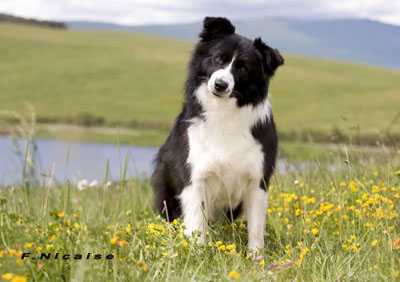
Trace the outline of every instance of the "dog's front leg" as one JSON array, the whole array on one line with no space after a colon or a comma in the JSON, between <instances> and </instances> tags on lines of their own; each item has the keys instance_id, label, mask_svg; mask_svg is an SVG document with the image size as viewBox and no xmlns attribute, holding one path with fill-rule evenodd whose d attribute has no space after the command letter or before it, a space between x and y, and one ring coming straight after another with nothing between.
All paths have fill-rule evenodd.
<instances>
[{"instance_id":1,"label":"dog's front leg","mask_svg":"<svg viewBox=\"0 0 400 282\"><path fill-rule=\"evenodd\" d=\"M205 185L203 181L196 181L189 186L184 189L180 196L181 203L182 207L183 216L183 220L185 227L185 235L189 237L195 232L199 232L199 242L204 244L207 225L207 219L208 209L206 208L205 193Z\"/></svg>"},{"instance_id":2,"label":"dog's front leg","mask_svg":"<svg viewBox=\"0 0 400 282\"><path fill-rule=\"evenodd\" d=\"M247 221L248 235L248 248L251 253L256 254L263 249L264 245L264 235L266 216L266 211L268 204L268 193L262 189L257 185L252 185L249 191L244 200L244 208L245 216Z\"/></svg>"}]
</instances>

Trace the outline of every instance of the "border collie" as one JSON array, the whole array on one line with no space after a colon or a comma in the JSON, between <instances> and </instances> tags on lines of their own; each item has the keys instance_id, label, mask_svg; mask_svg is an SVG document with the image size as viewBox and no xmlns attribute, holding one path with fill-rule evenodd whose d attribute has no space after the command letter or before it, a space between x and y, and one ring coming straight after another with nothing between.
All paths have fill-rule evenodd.
<instances>
[{"instance_id":1,"label":"border collie","mask_svg":"<svg viewBox=\"0 0 400 282\"><path fill-rule=\"evenodd\" d=\"M200 240L204 242L209 220L213 220L218 212L222 211L232 220L242 213L247 221L249 251L260 251L264 246L264 233L269 181L274 169L277 151L277 136L268 95L269 82L277 68L285 62L277 50L267 46L259 37L253 41L235 33L235 28L227 18L205 17L199 41L195 47L189 64L188 77L185 86L185 97L182 109L166 141L160 149L155 161L156 165L152 178L156 208L170 221L182 215L185 228L185 235L189 236L194 232L198 232Z\"/></svg>"}]
</instances>

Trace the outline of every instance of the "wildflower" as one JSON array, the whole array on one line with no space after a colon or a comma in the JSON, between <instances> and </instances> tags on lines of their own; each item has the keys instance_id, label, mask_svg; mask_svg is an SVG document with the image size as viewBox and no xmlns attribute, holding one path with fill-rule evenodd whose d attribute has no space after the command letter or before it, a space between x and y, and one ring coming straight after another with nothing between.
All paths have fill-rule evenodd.
<instances>
[{"instance_id":1,"label":"wildflower","mask_svg":"<svg viewBox=\"0 0 400 282\"><path fill-rule=\"evenodd\" d=\"M316 237L317 236L319 235L319 229L315 227L311 229L311 231L312 235Z\"/></svg>"},{"instance_id":2,"label":"wildflower","mask_svg":"<svg viewBox=\"0 0 400 282\"><path fill-rule=\"evenodd\" d=\"M2 279L7 281L11 281L11 280L14 276L14 274L10 273L6 273L1 276Z\"/></svg>"},{"instance_id":3,"label":"wildflower","mask_svg":"<svg viewBox=\"0 0 400 282\"><path fill-rule=\"evenodd\" d=\"M396 239L392 242L392 244L394 250L399 250L400 248L400 238Z\"/></svg>"},{"instance_id":4,"label":"wildflower","mask_svg":"<svg viewBox=\"0 0 400 282\"><path fill-rule=\"evenodd\" d=\"M296 265L299 266L303 263L305 257L309 252L310 251L308 247L299 245L301 246L301 247L299 256L296 262Z\"/></svg>"},{"instance_id":5,"label":"wildflower","mask_svg":"<svg viewBox=\"0 0 400 282\"><path fill-rule=\"evenodd\" d=\"M118 237L114 235L110 240L110 242L112 245L116 245L118 241Z\"/></svg>"},{"instance_id":6,"label":"wildflower","mask_svg":"<svg viewBox=\"0 0 400 282\"><path fill-rule=\"evenodd\" d=\"M89 185L88 180L84 179L80 180L77 184L77 187L79 191L81 191L87 188L88 188Z\"/></svg>"},{"instance_id":7,"label":"wildflower","mask_svg":"<svg viewBox=\"0 0 400 282\"><path fill-rule=\"evenodd\" d=\"M354 193L358 191L358 187L356 182L352 180L349 182L348 188L349 186L350 191Z\"/></svg>"},{"instance_id":8,"label":"wildflower","mask_svg":"<svg viewBox=\"0 0 400 282\"><path fill-rule=\"evenodd\" d=\"M123 247L129 243L125 240L119 240L115 243L120 247Z\"/></svg>"},{"instance_id":9,"label":"wildflower","mask_svg":"<svg viewBox=\"0 0 400 282\"><path fill-rule=\"evenodd\" d=\"M239 280L240 278L240 273L236 271L231 271L228 273L228 277L233 280Z\"/></svg>"},{"instance_id":10,"label":"wildflower","mask_svg":"<svg viewBox=\"0 0 400 282\"><path fill-rule=\"evenodd\" d=\"M309 204L314 204L316 201L315 197L302 196L301 199L302 200L304 204L308 205Z\"/></svg>"},{"instance_id":11,"label":"wildflower","mask_svg":"<svg viewBox=\"0 0 400 282\"><path fill-rule=\"evenodd\" d=\"M22 276L19 276L17 275L13 277L11 281L12 282L27 282L27 281L26 277Z\"/></svg>"},{"instance_id":12,"label":"wildflower","mask_svg":"<svg viewBox=\"0 0 400 282\"><path fill-rule=\"evenodd\" d=\"M187 248L189 244L187 240L182 240L181 245L183 248Z\"/></svg>"},{"instance_id":13,"label":"wildflower","mask_svg":"<svg viewBox=\"0 0 400 282\"><path fill-rule=\"evenodd\" d=\"M265 259L264 258L259 261L259 266L262 268L266 267L265 266Z\"/></svg>"},{"instance_id":14,"label":"wildflower","mask_svg":"<svg viewBox=\"0 0 400 282\"><path fill-rule=\"evenodd\" d=\"M100 183L96 180L92 180L89 185L89 187L97 187L99 184Z\"/></svg>"},{"instance_id":15,"label":"wildflower","mask_svg":"<svg viewBox=\"0 0 400 282\"><path fill-rule=\"evenodd\" d=\"M147 227L147 233L152 235L159 236L164 234L165 232L165 227L163 225L159 224L149 223Z\"/></svg>"},{"instance_id":16,"label":"wildflower","mask_svg":"<svg viewBox=\"0 0 400 282\"><path fill-rule=\"evenodd\" d=\"M129 223L126 227L125 229L126 233L130 234L132 231L132 224Z\"/></svg>"},{"instance_id":17,"label":"wildflower","mask_svg":"<svg viewBox=\"0 0 400 282\"><path fill-rule=\"evenodd\" d=\"M59 218L64 218L65 214L65 212L63 211L58 211L57 213L56 211L56 216Z\"/></svg>"},{"instance_id":18,"label":"wildflower","mask_svg":"<svg viewBox=\"0 0 400 282\"><path fill-rule=\"evenodd\" d=\"M223 244L217 247L218 250L223 252L224 251L226 250L226 246Z\"/></svg>"},{"instance_id":19,"label":"wildflower","mask_svg":"<svg viewBox=\"0 0 400 282\"><path fill-rule=\"evenodd\" d=\"M371 246L374 247L378 245L378 240L374 239L376 240L374 240L371 242Z\"/></svg>"},{"instance_id":20,"label":"wildflower","mask_svg":"<svg viewBox=\"0 0 400 282\"><path fill-rule=\"evenodd\" d=\"M140 268L141 268L143 272L147 273L149 271L149 267L148 266L144 261L141 260L137 262L136 265Z\"/></svg>"},{"instance_id":21,"label":"wildflower","mask_svg":"<svg viewBox=\"0 0 400 282\"><path fill-rule=\"evenodd\" d=\"M228 244L226 247L226 251L232 254L235 254L236 252L236 245L234 244Z\"/></svg>"},{"instance_id":22,"label":"wildflower","mask_svg":"<svg viewBox=\"0 0 400 282\"><path fill-rule=\"evenodd\" d=\"M219 241L215 242L215 245L217 248L221 245L223 245L223 242L222 241Z\"/></svg>"}]
</instances>

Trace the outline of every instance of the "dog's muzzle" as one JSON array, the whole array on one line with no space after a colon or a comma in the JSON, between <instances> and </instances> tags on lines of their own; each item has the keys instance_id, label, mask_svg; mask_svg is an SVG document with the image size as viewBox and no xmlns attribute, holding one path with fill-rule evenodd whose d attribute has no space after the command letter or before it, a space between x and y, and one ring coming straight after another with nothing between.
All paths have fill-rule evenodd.
<instances>
[{"instance_id":1,"label":"dog's muzzle","mask_svg":"<svg viewBox=\"0 0 400 282\"><path fill-rule=\"evenodd\" d=\"M214 95L218 97L225 97L230 95L233 89L234 85L234 79L232 74L229 69L219 69L212 74L208 82L208 90Z\"/></svg>"}]
</instances>

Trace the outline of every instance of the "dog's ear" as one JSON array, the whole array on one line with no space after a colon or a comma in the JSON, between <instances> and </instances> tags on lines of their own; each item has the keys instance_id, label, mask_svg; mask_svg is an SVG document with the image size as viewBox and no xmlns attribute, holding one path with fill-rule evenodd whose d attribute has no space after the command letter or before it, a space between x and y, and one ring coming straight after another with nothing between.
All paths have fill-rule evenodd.
<instances>
[{"instance_id":1,"label":"dog's ear","mask_svg":"<svg viewBox=\"0 0 400 282\"><path fill-rule=\"evenodd\" d=\"M284 59L278 50L270 47L263 42L261 38L256 38L253 43L255 48L261 53L263 63L264 71L270 76L274 75L275 72L278 67L284 64Z\"/></svg>"},{"instance_id":2,"label":"dog's ear","mask_svg":"<svg viewBox=\"0 0 400 282\"><path fill-rule=\"evenodd\" d=\"M229 20L225 18L219 17L205 17L203 23L203 29L199 36L203 41L207 41L226 36L234 33L235 32L235 28Z\"/></svg>"}]
</instances>

